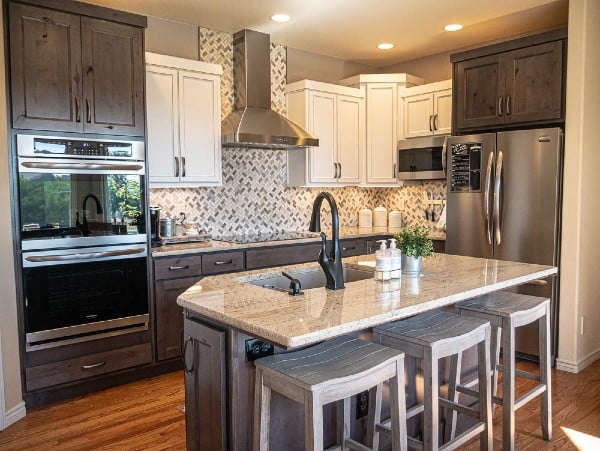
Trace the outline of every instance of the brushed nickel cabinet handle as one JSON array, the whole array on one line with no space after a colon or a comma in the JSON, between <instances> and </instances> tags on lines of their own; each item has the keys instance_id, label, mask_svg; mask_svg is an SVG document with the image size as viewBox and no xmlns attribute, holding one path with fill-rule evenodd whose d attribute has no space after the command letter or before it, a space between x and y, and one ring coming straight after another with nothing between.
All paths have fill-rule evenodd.
<instances>
[{"instance_id":1,"label":"brushed nickel cabinet handle","mask_svg":"<svg viewBox=\"0 0 600 451\"><path fill-rule=\"evenodd\" d=\"M433 115L430 115L429 118L429 131L433 131L433 123L432 118L433 120Z\"/></svg>"},{"instance_id":2,"label":"brushed nickel cabinet handle","mask_svg":"<svg viewBox=\"0 0 600 451\"><path fill-rule=\"evenodd\" d=\"M179 157L175 156L175 177L179 177L179 161Z\"/></svg>"},{"instance_id":3,"label":"brushed nickel cabinet handle","mask_svg":"<svg viewBox=\"0 0 600 451\"><path fill-rule=\"evenodd\" d=\"M433 123L433 127L434 131L438 130L438 114L435 114L434 116Z\"/></svg>"},{"instance_id":4,"label":"brushed nickel cabinet handle","mask_svg":"<svg viewBox=\"0 0 600 451\"><path fill-rule=\"evenodd\" d=\"M396 178L396 163L394 163L393 166L393 173L392 178Z\"/></svg>"},{"instance_id":5,"label":"brushed nickel cabinet handle","mask_svg":"<svg viewBox=\"0 0 600 451\"><path fill-rule=\"evenodd\" d=\"M76 122L81 122L80 105L80 100L78 96L75 96L75 110Z\"/></svg>"},{"instance_id":6,"label":"brushed nickel cabinet handle","mask_svg":"<svg viewBox=\"0 0 600 451\"><path fill-rule=\"evenodd\" d=\"M82 365L82 370L88 370L100 367L105 366L107 362L105 361L97 363L88 365Z\"/></svg>"},{"instance_id":7,"label":"brushed nickel cabinet handle","mask_svg":"<svg viewBox=\"0 0 600 451\"><path fill-rule=\"evenodd\" d=\"M215 265L228 265L233 263L233 260L228 260L226 261L216 261L212 263Z\"/></svg>"},{"instance_id":8,"label":"brushed nickel cabinet handle","mask_svg":"<svg viewBox=\"0 0 600 451\"><path fill-rule=\"evenodd\" d=\"M337 163L338 165L338 179L342 177L342 174L341 163Z\"/></svg>"},{"instance_id":9,"label":"brushed nickel cabinet handle","mask_svg":"<svg viewBox=\"0 0 600 451\"><path fill-rule=\"evenodd\" d=\"M511 115L511 96L507 96L506 99L506 116Z\"/></svg>"},{"instance_id":10,"label":"brushed nickel cabinet handle","mask_svg":"<svg viewBox=\"0 0 600 451\"><path fill-rule=\"evenodd\" d=\"M86 121L87 123L91 123L91 109L90 102L88 98L85 99L86 105Z\"/></svg>"},{"instance_id":11,"label":"brushed nickel cabinet handle","mask_svg":"<svg viewBox=\"0 0 600 451\"><path fill-rule=\"evenodd\" d=\"M184 265L186 266L169 266L169 271L173 271L189 269L189 265Z\"/></svg>"},{"instance_id":12,"label":"brushed nickel cabinet handle","mask_svg":"<svg viewBox=\"0 0 600 451\"><path fill-rule=\"evenodd\" d=\"M183 345L182 359L183 359L185 373L190 374L192 374L194 370L195 357L194 352L194 342L192 338L193 337L188 337L185 341ZM188 345L191 344L192 346L192 358L191 365L192 366L188 365L187 357L187 353Z\"/></svg>"},{"instance_id":13,"label":"brushed nickel cabinet handle","mask_svg":"<svg viewBox=\"0 0 600 451\"><path fill-rule=\"evenodd\" d=\"M353 246L349 247L344 247L343 246L342 251L346 251L355 250L356 248L356 246Z\"/></svg>"},{"instance_id":14,"label":"brushed nickel cabinet handle","mask_svg":"<svg viewBox=\"0 0 600 451\"><path fill-rule=\"evenodd\" d=\"M498 98L497 107L497 115L499 116L503 116L503 96L499 96Z\"/></svg>"},{"instance_id":15,"label":"brushed nickel cabinet handle","mask_svg":"<svg viewBox=\"0 0 600 451\"><path fill-rule=\"evenodd\" d=\"M182 165L182 177L185 177L186 175L186 157L184 156L181 157Z\"/></svg>"}]
</instances>

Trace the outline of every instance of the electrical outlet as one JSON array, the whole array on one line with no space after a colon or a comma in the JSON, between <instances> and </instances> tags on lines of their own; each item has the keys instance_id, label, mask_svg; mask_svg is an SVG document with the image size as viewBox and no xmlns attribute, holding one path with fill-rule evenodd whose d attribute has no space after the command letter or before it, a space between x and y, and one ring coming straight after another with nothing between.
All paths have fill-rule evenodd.
<instances>
[{"instance_id":1,"label":"electrical outlet","mask_svg":"<svg viewBox=\"0 0 600 451\"><path fill-rule=\"evenodd\" d=\"M404 211L405 209L405 201L404 199L400 199L397 204L399 212L400 211Z\"/></svg>"},{"instance_id":2,"label":"electrical outlet","mask_svg":"<svg viewBox=\"0 0 600 451\"><path fill-rule=\"evenodd\" d=\"M580 335L584 335L584 326L585 320L584 322L585 317L583 316L581 316L580 319Z\"/></svg>"}]
</instances>

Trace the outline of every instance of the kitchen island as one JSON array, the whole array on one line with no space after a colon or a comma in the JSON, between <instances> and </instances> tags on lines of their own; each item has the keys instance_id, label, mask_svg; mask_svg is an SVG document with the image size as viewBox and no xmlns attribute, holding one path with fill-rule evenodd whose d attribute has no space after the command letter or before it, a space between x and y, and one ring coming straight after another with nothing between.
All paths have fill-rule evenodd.
<instances>
[{"instance_id":1,"label":"kitchen island","mask_svg":"<svg viewBox=\"0 0 600 451\"><path fill-rule=\"evenodd\" d=\"M254 376L253 358L269 352L279 352L316 343L346 333L368 333L371 327L495 291L554 275L558 269L548 266L440 254L424 260L421 277L406 277L392 282L376 282L371 278L346 283L345 290L333 291L322 288L306 289L302 296L292 296L285 292L260 287L260 280L272 279L284 270L294 275L321 270L315 263L207 277L186 291L177 301L185 311L184 356L186 375L186 424L188 449L218 449L247 450L252 442L252 419ZM284 397L272 396L272 449L303 449L303 415L300 407ZM346 267L372 271L373 256L359 256L343 260ZM332 443L335 431L330 429L326 431L325 443ZM334 421L333 409L326 409L324 418Z\"/></svg>"}]
</instances>

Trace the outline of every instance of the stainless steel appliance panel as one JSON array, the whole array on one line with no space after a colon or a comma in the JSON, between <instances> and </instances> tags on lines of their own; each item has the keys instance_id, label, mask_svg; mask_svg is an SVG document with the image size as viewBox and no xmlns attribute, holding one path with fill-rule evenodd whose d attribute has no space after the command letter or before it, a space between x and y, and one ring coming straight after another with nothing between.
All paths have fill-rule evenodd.
<instances>
[{"instance_id":1,"label":"stainless steel appliance panel","mask_svg":"<svg viewBox=\"0 0 600 451\"><path fill-rule=\"evenodd\" d=\"M457 137L449 137L447 141L447 193L446 224L447 230L446 253L486 258L493 258L493 244L490 227L491 215L491 185L496 144L496 134L481 134ZM473 148L480 148L479 165L471 164L471 158L468 151ZM474 181L475 177L479 177L479 184ZM462 177L462 181L457 180Z\"/></svg>"},{"instance_id":2,"label":"stainless steel appliance panel","mask_svg":"<svg viewBox=\"0 0 600 451\"><path fill-rule=\"evenodd\" d=\"M496 175L494 181L494 204L499 214L499 220L495 224L495 244L494 257L498 259L549 265L558 265L556 244L559 231L560 202L561 156L560 129L526 130L497 133Z\"/></svg>"}]
</instances>

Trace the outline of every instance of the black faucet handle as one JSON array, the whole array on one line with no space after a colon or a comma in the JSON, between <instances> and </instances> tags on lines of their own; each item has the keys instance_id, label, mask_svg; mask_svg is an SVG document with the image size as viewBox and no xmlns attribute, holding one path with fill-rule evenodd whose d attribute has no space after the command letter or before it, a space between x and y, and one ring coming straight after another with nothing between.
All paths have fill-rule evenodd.
<instances>
[{"instance_id":1,"label":"black faucet handle","mask_svg":"<svg viewBox=\"0 0 600 451\"><path fill-rule=\"evenodd\" d=\"M282 274L284 276L290 280L290 284L289 286L290 290L289 294L295 296L297 296L303 294L301 290L301 284L299 280L291 275L283 271Z\"/></svg>"}]
</instances>

